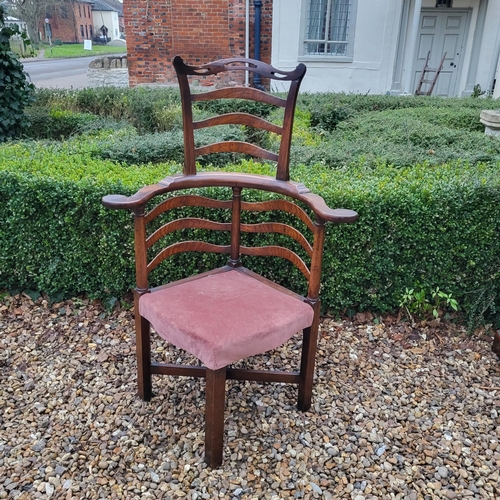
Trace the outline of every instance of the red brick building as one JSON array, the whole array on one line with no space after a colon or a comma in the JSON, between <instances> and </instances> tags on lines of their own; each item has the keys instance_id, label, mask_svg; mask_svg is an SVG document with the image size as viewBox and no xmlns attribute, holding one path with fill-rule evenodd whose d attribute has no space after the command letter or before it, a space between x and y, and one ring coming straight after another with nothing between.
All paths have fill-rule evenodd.
<instances>
[{"instance_id":1,"label":"red brick building","mask_svg":"<svg viewBox=\"0 0 500 500\"><path fill-rule=\"evenodd\" d=\"M148 0L124 0L124 12L130 86L145 84L162 84L176 81L172 63L174 56L179 55L189 64L202 63L221 58L245 56L245 26L246 0L165 0L161 2L152 2ZM272 22L272 0L263 0L261 14L261 60L270 62ZM249 0L250 8L250 57L254 57L254 0Z\"/></svg>"},{"instance_id":2,"label":"red brick building","mask_svg":"<svg viewBox=\"0 0 500 500\"><path fill-rule=\"evenodd\" d=\"M68 2L56 8L50 9L46 14L46 18L40 20L40 32L45 40L47 39L47 24L44 20L48 20L48 24L52 35L52 41L59 40L62 42L75 42L82 43L86 39L92 39L94 34L93 31L92 4L92 0L76 0L73 2Z\"/></svg>"}]
</instances>

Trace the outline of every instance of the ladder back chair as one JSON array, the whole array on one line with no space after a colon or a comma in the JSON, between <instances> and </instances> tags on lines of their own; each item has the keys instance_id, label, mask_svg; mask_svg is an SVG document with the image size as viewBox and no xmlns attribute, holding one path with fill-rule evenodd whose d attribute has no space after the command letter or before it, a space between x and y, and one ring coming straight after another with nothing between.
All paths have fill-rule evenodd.
<instances>
[{"instance_id":1,"label":"ladder back chair","mask_svg":"<svg viewBox=\"0 0 500 500\"><path fill-rule=\"evenodd\" d=\"M155 184L145 187L132 196L110 195L103 197L105 207L130 210L134 213L136 278L135 299L135 322L139 396L148 402L152 396L152 375L170 375L206 378L205 431L205 461L211 467L220 466L223 456L225 385L227 379L298 384L298 408L305 412L311 405L316 347L320 317L319 293L325 222L350 223L357 219L356 212L345 209L330 209L321 197L309 191L303 184L289 181L289 158L295 105L300 84L307 68L301 64L291 72L280 71L262 62L249 59L224 59L200 66L186 66L180 57L173 59L181 90L185 144L184 174L169 176ZM164 260L181 252L214 252L228 255L227 265L191 277L153 287L148 283L148 275ZM258 72L262 77L291 83L287 96L283 98L253 88L232 87L191 94L187 76L209 76L228 71ZM230 141L195 148L194 130L223 124L236 124L254 127L281 135L279 153L273 153L248 142ZM247 113L229 113L194 122L192 102L237 98L284 107L283 125L279 126ZM237 152L276 161L276 177L218 171L196 172L196 156L217 152ZM302 296L244 267L242 256L280 257L288 260L299 269L306 281L307 294ZM232 366L238 361L280 347L302 329L303 334L300 367L294 372L244 369ZM163 339L197 357L201 364L193 366L152 362L150 340L151 325ZM228 215L225 223L197 217L174 218L148 229L156 219L179 207L201 207L205 210L224 209ZM275 233L300 247L303 257L282 245L247 246L241 242L244 233ZM247 223L241 215L249 212L258 214L282 212L289 218L297 219L309 236L309 240L297 229L286 223L272 221ZM198 235L200 229L227 233L227 243L223 245L181 237L191 229ZM199 193L196 188L226 187L230 199L214 199ZM277 198L260 201L245 201L242 192L249 189L270 192ZM166 235L178 235L178 239L157 251L157 246ZM162 194L158 204L151 209L151 200Z\"/></svg>"}]
</instances>

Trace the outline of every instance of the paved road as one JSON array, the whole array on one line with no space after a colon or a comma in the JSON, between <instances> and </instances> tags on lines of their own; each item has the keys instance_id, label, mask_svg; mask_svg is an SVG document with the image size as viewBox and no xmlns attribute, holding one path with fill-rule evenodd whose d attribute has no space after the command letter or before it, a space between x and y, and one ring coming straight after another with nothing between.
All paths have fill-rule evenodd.
<instances>
[{"instance_id":1,"label":"paved road","mask_svg":"<svg viewBox=\"0 0 500 500\"><path fill-rule=\"evenodd\" d=\"M90 62L100 56L93 56L89 57L64 59L23 59L22 62L25 70L37 88L52 88L81 89L89 86L87 76L87 70Z\"/></svg>"}]
</instances>

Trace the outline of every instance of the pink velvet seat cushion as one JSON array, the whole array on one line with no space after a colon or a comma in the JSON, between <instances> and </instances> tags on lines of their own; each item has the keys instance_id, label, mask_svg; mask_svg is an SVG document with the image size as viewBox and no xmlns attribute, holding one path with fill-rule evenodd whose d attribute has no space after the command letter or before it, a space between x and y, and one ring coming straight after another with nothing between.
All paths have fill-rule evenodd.
<instances>
[{"instance_id":1,"label":"pink velvet seat cushion","mask_svg":"<svg viewBox=\"0 0 500 500\"><path fill-rule=\"evenodd\" d=\"M250 276L234 270L230 270L191 281L186 281L179 284L143 295L139 302L139 311L152 325L161 337L176 346L183 349L196 356L208 368L216 370L241 359L273 349L284 343L296 333L312 324L313 310L311 306L295 297L282 292Z\"/></svg>"}]
</instances>

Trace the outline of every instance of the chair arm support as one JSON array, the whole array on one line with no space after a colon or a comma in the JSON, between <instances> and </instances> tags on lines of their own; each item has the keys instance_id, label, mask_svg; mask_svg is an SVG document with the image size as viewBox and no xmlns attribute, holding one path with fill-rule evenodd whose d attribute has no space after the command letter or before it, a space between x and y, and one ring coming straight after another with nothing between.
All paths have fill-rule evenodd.
<instances>
[{"instance_id":1,"label":"chair arm support","mask_svg":"<svg viewBox=\"0 0 500 500\"><path fill-rule=\"evenodd\" d=\"M325 221L339 224L340 223L351 223L356 221L359 217L356 211L348 209L333 209L328 206L322 197L313 193L307 193L298 198L299 200L304 202L312 209L315 214Z\"/></svg>"},{"instance_id":2,"label":"chair arm support","mask_svg":"<svg viewBox=\"0 0 500 500\"><path fill-rule=\"evenodd\" d=\"M358 219L358 214L352 210L344 209L332 209L328 207L322 197L313 193L301 183L290 181L282 181L271 177L254 174L219 172L200 172L195 175L176 175L166 177L157 184L144 187L132 196L110 195L103 197L102 202L105 207L116 209L136 209L142 206L154 196L168 192L172 192L184 189L222 186L247 188L274 192L291 197L306 204L319 217L325 221L336 223L352 223Z\"/></svg>"}]
</instances>

